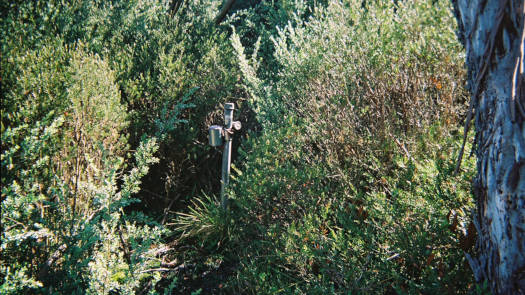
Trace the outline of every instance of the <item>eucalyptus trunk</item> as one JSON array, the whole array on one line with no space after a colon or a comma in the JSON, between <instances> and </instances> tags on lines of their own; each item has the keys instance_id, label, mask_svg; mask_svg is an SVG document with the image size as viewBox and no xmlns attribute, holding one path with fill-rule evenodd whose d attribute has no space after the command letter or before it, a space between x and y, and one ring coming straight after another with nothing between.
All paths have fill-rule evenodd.
<instances>
[{"instance_id":1,"label":"eucalyptus trunk","mask_svg":"<svg viewBox=\"0 0 525 295\"><path fill-rule=\"evenodd\" d=\"M470 119L474 116L476 133L474 150L477 157L477 173L473 185L477 208L474 218L474 222L478 235L475 257L467 254L470 265L478 282L487 281L493 294L525 294L525 84L523 60L524 56L524 0L452 0L459 26L459 37L466 49L466 60L469 76L469 86L472 94L470 111L467 117L465 135L470 123Z\"/></svg>"}]
</instances>

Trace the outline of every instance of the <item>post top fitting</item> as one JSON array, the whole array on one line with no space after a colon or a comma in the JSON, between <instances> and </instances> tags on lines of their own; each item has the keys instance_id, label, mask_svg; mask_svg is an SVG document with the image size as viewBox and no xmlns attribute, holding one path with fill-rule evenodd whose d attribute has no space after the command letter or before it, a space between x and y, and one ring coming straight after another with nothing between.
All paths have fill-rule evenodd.
<instances>
[{"instance_id":1,"label":"post top fitting","mask_svg":"<svg viewBox=\"0 0 525 295\"><path fill-rule=\"evenodd\" d=\"M234 103L225 103L224 108L224 109L229 110L233 110L234 108Z\"/></svg>"}]
</instances>

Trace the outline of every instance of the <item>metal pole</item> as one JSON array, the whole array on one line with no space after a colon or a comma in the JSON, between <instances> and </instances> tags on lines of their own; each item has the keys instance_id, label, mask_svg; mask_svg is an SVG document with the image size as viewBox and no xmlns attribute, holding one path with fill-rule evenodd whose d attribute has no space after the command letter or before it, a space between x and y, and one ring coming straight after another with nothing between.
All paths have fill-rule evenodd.
<instances>
[{"instance_id":1,"label":"metal pole","mask_svg":"<svg viewBox=\"0 0 525 295\"><path fill-rule=\"evenodd\" d=\"M221 190L220 194L221 198L221 205L223 209L227 209L228 198L225 191L229 183L230 168L231 160L232 133L231 135L232 130L234 103L226 103L224 107L224 120L225 118L224 135L225 139L223 156L222 161L222 169Z\"/></svg>"}]
</instances>

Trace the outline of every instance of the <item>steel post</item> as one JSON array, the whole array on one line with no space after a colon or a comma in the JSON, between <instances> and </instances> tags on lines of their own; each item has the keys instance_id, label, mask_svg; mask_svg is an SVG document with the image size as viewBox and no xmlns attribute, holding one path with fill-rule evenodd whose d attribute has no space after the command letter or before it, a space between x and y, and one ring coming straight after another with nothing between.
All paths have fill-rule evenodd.
<instances>
[{"instance_id":1,"label":"steel post","mask_svg":"<svg viewBox=\"0 0 525 295\"><path fill-rule=\"evenodd\" d=\"M221 195L221 205L223 209L226 209L228 204L228 197L226 194L226 189L229 183L230 170L231 160L232 134L233 115L234 107L234 103L226 103L224 107L224 118L225 122L224 129L224 137L225 141L222 162L221 185L220 197Z\"/></svg>"}]
</instances>

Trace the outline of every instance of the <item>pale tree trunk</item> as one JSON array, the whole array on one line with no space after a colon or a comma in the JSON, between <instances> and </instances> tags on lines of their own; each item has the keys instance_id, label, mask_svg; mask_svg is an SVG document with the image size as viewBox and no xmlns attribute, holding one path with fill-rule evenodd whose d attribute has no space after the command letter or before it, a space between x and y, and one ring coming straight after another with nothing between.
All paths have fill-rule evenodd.
<instances>
[{"instance_id":1,"label":"pale tree trunk","mask_svg":"<svg viewBox=\"0 0 525 295\"><path fill-rule=\"evenodd\" d=\"M452 0L459 26L459 37L465 46L470 88L472 94L471 111L474 115L476 133L474 150L477 157L477 174L473 184L477 208L474 219L478 235L475 258L466 254L477 281L487 281L493 294L525 294L525 84L523 60L524 54L524 0Z\"/></svg>"}]
</instances>

